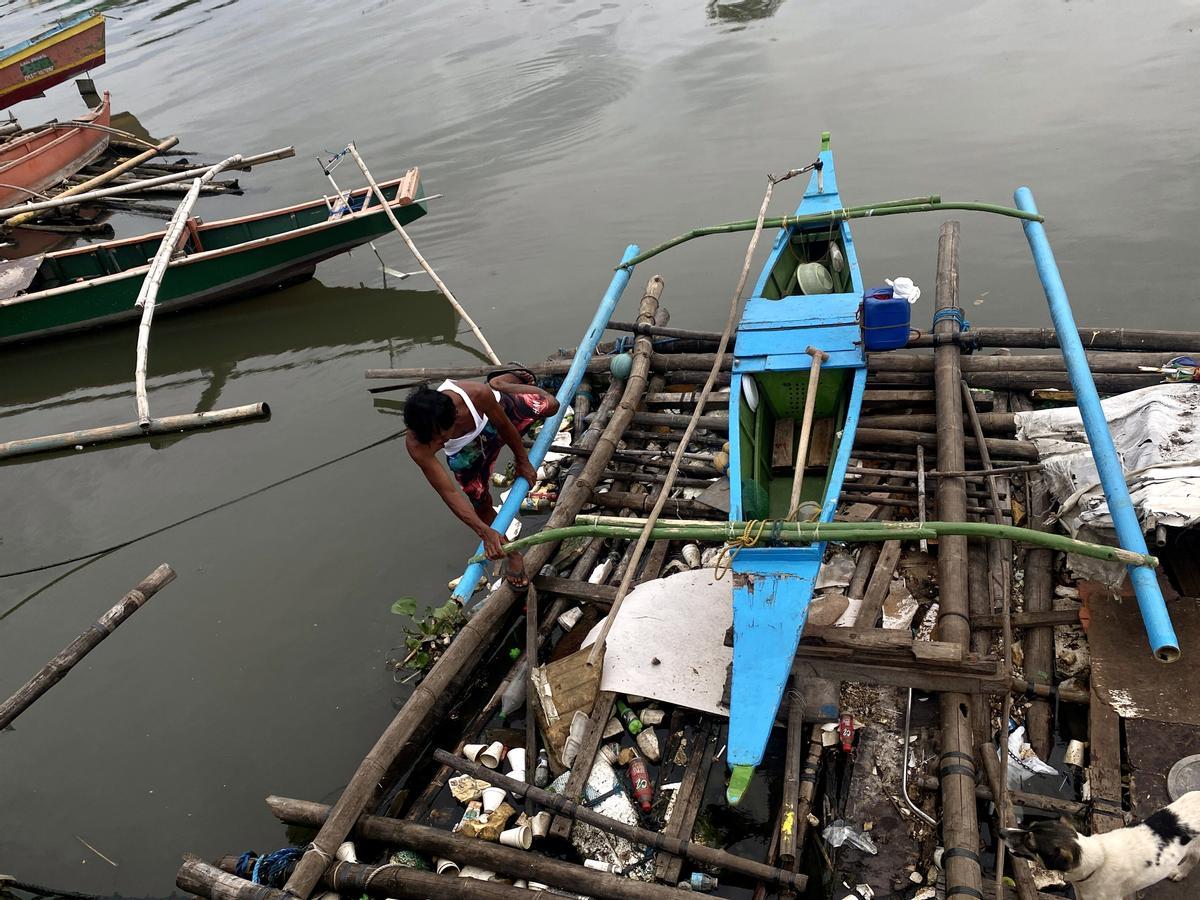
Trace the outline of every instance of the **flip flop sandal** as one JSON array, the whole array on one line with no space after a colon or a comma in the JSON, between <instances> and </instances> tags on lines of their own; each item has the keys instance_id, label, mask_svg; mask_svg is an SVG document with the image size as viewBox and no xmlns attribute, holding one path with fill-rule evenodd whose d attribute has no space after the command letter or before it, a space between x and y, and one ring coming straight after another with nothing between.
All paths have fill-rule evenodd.
<instances>
[{"instance_id":1,"label":"flip flop sandal","mask_svg":"<svg viewBox=\"0 0 1200 900\"><path fill-rule=\"evenodd\" d=\"M499 369L489 372L486 376L485 381L489 381L493 378L502 375L510 374L518 376L523 383L530 385L536 385L536 377L528 368L514 363L511 367Z\"/></svg>"}]
</instances>

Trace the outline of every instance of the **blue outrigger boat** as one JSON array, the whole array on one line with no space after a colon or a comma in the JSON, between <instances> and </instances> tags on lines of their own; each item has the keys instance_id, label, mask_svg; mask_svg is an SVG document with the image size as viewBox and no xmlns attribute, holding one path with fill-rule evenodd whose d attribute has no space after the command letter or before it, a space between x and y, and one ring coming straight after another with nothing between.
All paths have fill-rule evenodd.
<instances>
[{"instance_id":1,"label":"blue outrigger boat","mask_svg":"<svg viewBox=\"0 0 1200 900\"><path fill-rule=\"evenodd\" d=\"M791 502L796 454L814 354L826 354L817 379L810 442L800 500L824 522L833 520L849 461L867 377L862 318L864 290L848 221L782 228L737 327L731 389L730 418L730 521L787 518L793 511ZM738 803L763 755L802 634L825 546L823 542L804 546L745 547L734 558L734 641L728 759L733 772L727 792L729 802ZM843 208L826 133L816 167L796 214L820 213ZM822 265L829 279L817 272L828 293L806 293L797 278L813 272L814 264ZM790 465L780 465L784 453Z\"/></svg>"}]
</instances>

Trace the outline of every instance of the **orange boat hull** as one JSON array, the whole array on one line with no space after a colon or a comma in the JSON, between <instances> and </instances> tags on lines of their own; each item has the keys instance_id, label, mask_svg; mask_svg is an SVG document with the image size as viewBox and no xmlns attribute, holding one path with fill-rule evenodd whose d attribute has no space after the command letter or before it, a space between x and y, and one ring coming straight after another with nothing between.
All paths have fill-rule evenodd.
<instances>
[{"instance_id":1,"label":"orange boat hull","mask_svg":"<svg viewBox=\"0 0 1200 900\"><path fill-rule=\"evenodd\" d=\"M73 21L65 23L27 41L0 57L0 110L21 101L38 96L46 90L82 72L102 65L105 61L105 21L103 16L83 14Z\"/></svg>"},{"instance_id":2,"label":"orange boat hull","mask_svg":"<svg viewBox=\"0 0 1200 900\"><path fill-rule=\"evenodd\" d=\"M0 145L0 208L22 203L71 176L100 156L108 147L110 135L106 130L87 126L96 125L108 128L110 120L110 98L106 91L100 105L85 116L73 121L52 125Z\"/></svg>"}]
</instances>

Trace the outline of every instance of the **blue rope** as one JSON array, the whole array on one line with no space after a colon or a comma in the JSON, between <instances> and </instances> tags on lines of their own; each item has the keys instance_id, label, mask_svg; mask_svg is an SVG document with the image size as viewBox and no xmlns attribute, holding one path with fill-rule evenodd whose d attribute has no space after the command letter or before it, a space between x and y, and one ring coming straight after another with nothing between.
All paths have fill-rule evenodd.
<instances>
[{"instance_id":1,"label":"blue rope","mask_svg":"<svg viewBox=\"0 0 1200 900\"><path fill-rule=\"evenodd\" d=\"M935 329L938 323L943 320L952 320L957 322L961 332L968 332L970 329L970 323L965 317L963 310L957 307L947 307L935 311L932 320L931 331Z\"/></svg>"},{"instance_id":2,"label":"blue rope","mask_svg":"<svg viewBox=\"0 0 1200 900\"><path fill-rule=\"evenodd\" d=\"M248 851L240 856L235 866L235 874L244 878L248 877L254 883L279 888L285 884L291 869L305 853L302 847L286 847L261 856L254 851Z\"/></svg>"}]
</instances>

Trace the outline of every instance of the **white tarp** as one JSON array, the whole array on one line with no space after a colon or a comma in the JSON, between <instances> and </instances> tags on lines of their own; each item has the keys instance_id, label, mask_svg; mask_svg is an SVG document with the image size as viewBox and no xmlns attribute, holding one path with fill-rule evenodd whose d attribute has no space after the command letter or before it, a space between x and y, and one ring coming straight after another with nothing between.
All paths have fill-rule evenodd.
<instances>
[{"instance_id":1,"label":"white tarp","mask_svg":"<svg viewBox=\"0 0 1200 900\"><path fill-rule=\"evenodd\" d=\"M1129 488L1131 498L1144 531L1150 532L1159 524L1182 528L1200 521L1200 388L1200 383L1178 383L1152 386L1101 401ZM1036 444L1050 490L1059 507L1058 518L1073 536L1105 543L1115 543L1113 525L1077 407L1015 414L1017 436ZM1078 573L1118 581L1123 567L1112 567L1097 561L1071 556L1071 564Z\"/></svg>"},{"instance_id":2,"label":"white tarp","mask_svg":"<svg viewBox=\"0 0 1200 900\"><path fill-rule=\"evenodd\" d=\"M646 697L717 715L729 716L728 707L721 704L732 658L732 648L725 646L725 636L732 623L732 575L716 581L713 568L695 569L641 584L628 594L606 640L601 690ZM589 646L599 632L599 623L583 644Z\"/></svg>"}]
</instances>

